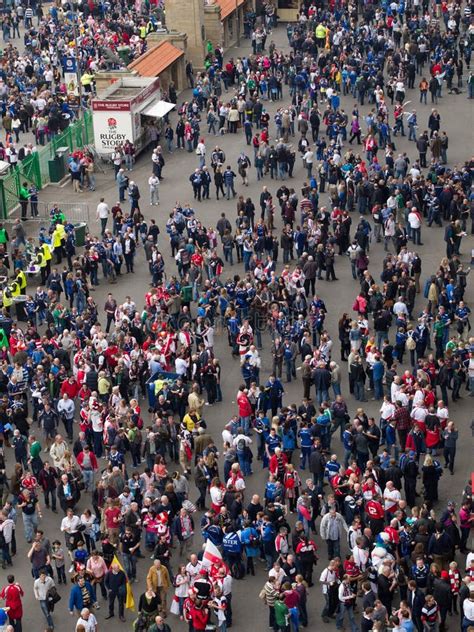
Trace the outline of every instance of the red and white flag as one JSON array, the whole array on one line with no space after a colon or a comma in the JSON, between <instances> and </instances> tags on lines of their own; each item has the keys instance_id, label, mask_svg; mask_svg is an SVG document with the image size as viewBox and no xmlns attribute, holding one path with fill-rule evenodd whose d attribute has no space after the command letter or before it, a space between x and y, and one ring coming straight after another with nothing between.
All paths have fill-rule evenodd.
<instances>
[{"instance_id":1,"label":"red and white flag","mask_svg":"<svg viewBox=\"0 0 474 632\"><path fill-rule=\"evenodd\" d=\"M209 540L207 540L202 560L202 564L207 567L211 567L214 564L222 564L223 562L222 556L220 552L216 546Z\"/></svg>"}]
</instances>

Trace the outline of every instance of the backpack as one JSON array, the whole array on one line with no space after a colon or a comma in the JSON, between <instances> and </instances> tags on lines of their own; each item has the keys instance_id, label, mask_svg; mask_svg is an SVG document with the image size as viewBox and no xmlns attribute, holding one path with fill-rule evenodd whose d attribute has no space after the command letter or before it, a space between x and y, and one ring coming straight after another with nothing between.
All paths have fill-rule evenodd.
<instances>
[{"instance_id":1,"label":"backpack","mask_svg":"<svg viewBox=\"0 0 474 632\"><path fill-rule=\"evenodd\" d=\"M242 438L238 440L237 445L237 450L242 451L242 452L245 451L246 443L246 441Z\"/></svg>"}]
</instances>

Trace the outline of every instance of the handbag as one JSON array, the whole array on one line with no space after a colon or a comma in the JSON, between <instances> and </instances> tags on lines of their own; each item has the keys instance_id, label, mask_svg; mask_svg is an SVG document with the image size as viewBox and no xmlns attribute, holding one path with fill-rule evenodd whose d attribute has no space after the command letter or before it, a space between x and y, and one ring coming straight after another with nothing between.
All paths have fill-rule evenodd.
<instances>
[{"instance_id":1,"label":"handbag","mask_svg":"<svg viewBox=\"0 0 474 632\"><path fill-rule=\"evenodd\" d=\"M171 614L180 615L180 613L179 598L175 595L174 594L170 609Z\"/></svg>"}]
</instances>

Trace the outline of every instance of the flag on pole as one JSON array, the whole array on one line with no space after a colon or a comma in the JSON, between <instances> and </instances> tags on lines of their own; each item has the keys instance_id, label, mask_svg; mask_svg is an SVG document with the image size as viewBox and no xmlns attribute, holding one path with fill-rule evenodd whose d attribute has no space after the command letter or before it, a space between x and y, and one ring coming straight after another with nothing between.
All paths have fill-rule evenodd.
<instances>
[{"instance_id":1,"label":"flag on pole","mask_svg":"<svg viewBox=\"0 0 474 632\"><path fill-rule=\"evenodd\" d=\"M208 539L206 543L202 560L202 564L205 566L210 567L214 564L222 564L223 562L222 556L220 552L216 546Z\"/></svg>"},{"instance_id":2,"label":"flag on pole","mask_svg":"<svg viewBox=\"0 0 474 632\"><path fill-rule=\"evenodd\" d=\"M132 589L128 578L122 565L119 560L116 554L113 559L112 564L117 564L120 570L124 572L127 578L126 585L126 593L125 608L129 610L135 611L135 603Z\"/></svg>"}]
</instances>

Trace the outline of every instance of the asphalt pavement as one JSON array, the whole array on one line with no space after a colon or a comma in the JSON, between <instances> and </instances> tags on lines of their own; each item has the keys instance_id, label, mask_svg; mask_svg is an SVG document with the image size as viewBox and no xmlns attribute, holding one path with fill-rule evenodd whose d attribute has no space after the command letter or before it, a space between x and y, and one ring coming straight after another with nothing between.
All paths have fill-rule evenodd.
<instances>
[{"instance_id":1,"label":"asphalt pavement","mask_svg":"<svg viewBox=\"0 0 474 632\"><path fill-rule=\"evenodd\" d=\"M146 219L155 218L161 230L159 245L165 257L168 277L176 272L165 230L165 224L169 213L177 201L192 202L192 192L188 177L199 164L195 153L176 151L169 155L164 149L166 163L160 190L160 207L148 206L148 178L151 173L150 152L140 156L130 178L139 184L141 195L141 208ZM447 131L449 138L449 165L460 164L469 159L472 146L473 108L465 93L458 96L445 95L438 105L441 116L441 129ZM462 490L471 471L473 444L471 431L472 403L465 396L449 410L460 431L460 437L454 476L445 475L441 477L439 511L449 498L459 501ZM205 409L205 417L216 444L221 445L221 429L236 410L235 397L241 378L239 362L231 356L226 334L216 335L215 355L221 359L223 403ZM265 579L264 566L258 562L256 575L234 583L233 598L234 620L233 631L243 632L249 629L262 630L268 627L267 609L257 597ZM318 281L316 288L328 307L326 326L335 342L334 359L338 359L337 321L343 311L350 312L358 287L352 278L348 259L337 257L336 263L337 282ZM97 173L97 191L74 195L70 183L63 187L51 186L40 192L40 201L47 202L71 203L78 201L88 203L91 210L90 232L99 234L99 223L95 221L95 208L101 196L111 206L118 200L118 191L113 179L113 172L109 169L105 174ZM43 631L44 618L33 596L29 561L26 556L28 548L23 536L22 520L19 515L17 526L18 553L14 559L13 573L25 590L23 630ZM93 296L102 311L107 291L112 291L119 303L129 294L140 307L151 280L142 249L138 250L134 274L125 275L112 287L102 279ZM423 263L422 280L435 271L445 251L442 228L422 228L423 246L418 247ZM215 225L223 210L232 223L236 216L236 200L216 200L211 187L211 200L194 204L199 219L206 225ZM246 146L243 134L211 137L205 132L205 116L202 131L209 152L218 143L227 154L227 162L237 171L237 157L242 148L252 157L253 149ZM60 586L59 591L62 597L54 612L55 632L72 632L77 616L71 617L67 608L69 587ZM237 179L237 193L252 197L257 206L262 185L266 184L274 195L280 183L267 178L261 183L257 182L255 172L252 167L249 172L249 187L242 187ZM334 624L324 624L320 618L322 598L318 583L310 591L308 606L310 627L334 628ZM103 622L108 610L100 597L101 609L96 613L100 629L130 630L135 614L126 611L127 624L117 620ZM267 475L260 462L254 461L254 475L247 480L246 500L254 493L262 494ZM60 516L45 509L41 526L50 540L60 537ZM370 271L377 280L380 274L384 252L381 244L373 244L370 249ZM302 383L299 379L285 386L284 404L298 403L302 397ZM263 342L261 377L266 378L271 371L270 338L266 333ZM139 583L132 585L136 601L145 587L144 579L151 561L143 558L138 565ZM298 155L293 179L286 183L299 193L306 174ZM425 129L431 107L417 104L419 130ZM279 47L287 47L285 26L280 26L271 37ZM406 151L412 159L417 155L413 144L404 139L397 139L397 150ZM474 243L471 236L464 239L461 249L463 261L468 263ZM343 366L343 392L353 413L357 407L356 402L348 393L346 366ZM316 578L323 569L327 554L318 534L316 538L321 558L315 572ZM366 413L378 417L379 402L369 401L365 406ZM173 631L188 629L171 614L167 619ZM242 48L229 51L228 56L250 53L249 42L244 40ZM277 106L290 103L286 88L283 102L266 104L272 117ZM225 268L224 277L243 272L242 266L234 265L231 269ZM89 495L84 493L77 512L91 506ZM344 97L342 102L346 112L350 112L354 100ZM6 450L8 471L12 471L13 459L11 451ZM39 226L36 222L28 222L28 232L33 235ZM408 99L418 102L418 90L408 91ZM332 447L341 456L341 447L336 437ZM425 300L419 296L416 311L421 311ZM472 304L472 285L466 293L466 300ZM179 102L189 99L188 91L179 96ZM329 199L322 194L320 204L329 204ZM177 567L179 560L174 550L173 567ZM0 584L4 585L7 573L2 571ZM201 539L198 527L195 541L199 546ZM278 216L276 220L277 234L282 225ZM171 114L172 126L176 125L176 113ZM191 492L191 500L196 500L197 494ZM366 106L360 109L363 115L368 110ZM353 222L357 223L358 216L354 213ZM300 472L303 479L308 472ZM296 146L298 138L292 139Z\"/></svg>"}]
</instances>

